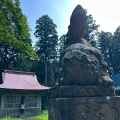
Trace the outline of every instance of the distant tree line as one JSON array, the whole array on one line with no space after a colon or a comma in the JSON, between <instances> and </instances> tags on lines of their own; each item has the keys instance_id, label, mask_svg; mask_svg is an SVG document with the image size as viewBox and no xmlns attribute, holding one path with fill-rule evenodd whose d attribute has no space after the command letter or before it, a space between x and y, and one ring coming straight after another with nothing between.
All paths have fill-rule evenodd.
<instances>
[{"instance_id":1,"label":"distant tree line","mask_svg":"<svg viewBox=\"0 0 120 120\"><path fill-rule=\"evenodd\" d=\"M109 71L110 75L115 74L116 74L120 73L120 61L119 63L120 59L120 26L118 26L118 27L114 33L115 34L109 33L111 32L106 32L102 31L100 32L99 43L99 48L101 51L103 55L105 60L108 64L109 68Z\"/></svg>"},{"instance_id":2,"label":"distant tree line","mask_svg":"<svg viewBox=\"0 0 120 120\"><path fill-rule=\"evenodd\" d=\"M0 71L1 73L3 69L9 69L23 71L27 71L36 72L37 77L39 82L44 85L50 86L54 85L57 79L57 76L59 68L59 59L60 53L66 46L66 41L67 35L65 34L59 37L58 36L57 29L56 31L57 26L54 22L48 15L44 15L39 18L36 22L35 31L34 36L38 39L35 44L33 48L32 46L32 42L29 31L31 31L27 22L27 17L23 14L21 9L19 0L0 0ZM102 53L106 62L108 63L109 67L109 71L110 75L119 73L120 71L120 61L119 63L120 55L120 27L118 27L114 33L115 34L113 34L109 32L99 31L99 25L97 25L95 20L93 18L91 14L90 16L86 10L87 16L87 25L85 39L89 41L93 46L94 47L99 48Z\"/></svg>"}]
</instances>

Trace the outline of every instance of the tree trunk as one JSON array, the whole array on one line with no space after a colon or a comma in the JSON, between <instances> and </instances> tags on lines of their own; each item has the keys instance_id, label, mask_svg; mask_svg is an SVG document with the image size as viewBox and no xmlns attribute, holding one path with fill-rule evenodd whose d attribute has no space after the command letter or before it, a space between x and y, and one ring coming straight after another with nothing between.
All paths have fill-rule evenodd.
<instances>
[{"instance_id":1,"label":"tree trunk","mask_svg":"<svg viewBox=\"0 0 120 120\"><path fill-rule=\"evenodd\" d=\"M8 54L8 47L6 45L4 48L5 52L3 60L4 62L4 69L8 69L8 67L9 61L7 56Z\"/></svg>"},{"instance_id":2,"label":"tree trunk","mask_svg":"<svg viewBox=\"0 0 120 120\"><path fill-rule=\"evenodd\" d=\"M47 56L45 54L45 86L47 86Z\"/></svg>"}]
</instances>

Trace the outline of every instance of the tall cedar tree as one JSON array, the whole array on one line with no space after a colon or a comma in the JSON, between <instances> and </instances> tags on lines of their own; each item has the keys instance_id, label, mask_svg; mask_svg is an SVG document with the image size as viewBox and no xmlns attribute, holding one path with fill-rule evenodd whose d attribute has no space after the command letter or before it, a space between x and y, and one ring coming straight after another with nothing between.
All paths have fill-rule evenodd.
<instances>
[{"instance_id":1,"label":"tall cedar tree","mask_svg":"<svg viewBox=\"0 0 120 120\"><path fill-rule=\"evenodd\" d=\"M65 46L66 42L66 37L67 37L64 33L59 39L59 53L62 52L63 49L65 49L66 45Z\"/></svg>"},{"instance_id":2,"label":"tall cedar tree","mask_svg":"<svg viewBox=\"0 0 120 120\"><path fill-rule=\"evenodd\" d=\"M54 58L52 57L56 55L54 55L56 52L56 48L58 40L58 37L56 29L57 26L56 26L51 18L47 15L44 15L37 20L36 21L35 34L34 32L35 36L39 39L38 40L35 45L35 49L37 53L39 58L42 58L40 57L44 56L45 64L45 84L46 86L48 82L47 79L47 64L48 60L50 61Z\"/></svg>"},{"instance_id":3,"label":"tall cedar tree","mask_svg":"<svg viewBox=\"0 0 120 120\"><path fill-rule=\"evenodd\" d=\"M100 42L99 46L102 53L105 59L109 66L110 67L109 72L111 75L114 74L120 73L120 61L119 63L120 57L120 25L116 30L112 36L112 33L108 32L105 32L101 31L101 34L99 44Z\"/></svg>"},{"instance_id":4,"label":"tall cedar tree","mask_svg":"<svg viewBox=\"0 0 120 120\"><path fill-rule=\"evenodd\" d=\"M88 14L87 9L86 11L87 21L87 25L86 30L85 39L91 43L93 47L97 47L98 40L99 36L99 32L98 31L99 25L97 25L95 20L93 18L91 14Z\"/></svg>"},{"instance_id":5,"label":"tall cedar tree","mask_svg":"<svg viewBox=\"0 0 120 120\"><path fill-rule=\"evenodd\" d=\"M114 74L120 73L120 61L119 63L120 59L120 26L118 26L118 27L114 33L112 43L113 56L111 56L115 59L111 62L113 63L113 68Z\"/></svg>"},{"instance_id":6,"label":"tall cedar tree","mask_svg":"<svg viewBox=\"0 0 120 120\"><path fill-rule=\"evenodd\" d=\"M113 37L112 33L108 32L101 31L99 42L99 48L105 60L108 64L109 68L109 74L113 74L113 68L114 54L113 55L114 52L112 48L113 47L112 42L113 44Z\"/></svg>"}]
</instances>

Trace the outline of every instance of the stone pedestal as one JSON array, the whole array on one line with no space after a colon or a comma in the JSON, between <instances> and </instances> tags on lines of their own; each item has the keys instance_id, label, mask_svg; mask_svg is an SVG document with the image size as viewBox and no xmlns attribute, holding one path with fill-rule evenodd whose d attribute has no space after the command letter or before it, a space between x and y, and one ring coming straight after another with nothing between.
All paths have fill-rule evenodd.
<instances>
[{"instance_id":1,"label":"stone pedestal","mask_svg":"<svg viewBox=\"0 0 120 120\"><path fill-rule=\"evenodd\" d=\"M53 90L51 94L51 98L63 98L78 97L95 97L100 96L98 97L103 96L115 96L115 91L113 86L108 87L98 86L62 86L60 87L56 88L58 89Z\"/></svg>"},{"instance_id":2,"label":"stone pedestal","mask_svg":"<svg viewBox=\"0 0 120 120\"><path fill-rule=\"evenodd\" d=\"M80 97L62 98L55 98L50 100L49 103L49 120L120 120L120 97L110 96L106 96L102 97Z\"/></svg>"}]
</instances>

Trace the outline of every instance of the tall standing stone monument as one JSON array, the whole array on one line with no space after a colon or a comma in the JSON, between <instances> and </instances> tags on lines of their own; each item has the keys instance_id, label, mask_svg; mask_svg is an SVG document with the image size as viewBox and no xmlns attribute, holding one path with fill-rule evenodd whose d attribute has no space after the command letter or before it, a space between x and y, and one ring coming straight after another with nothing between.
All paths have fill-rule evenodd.
<instances>
[{"instance_id":1,"label":"tall standing stone monument","mask_svg":"<svg viewBox=\"0 0 120 120\"><path fill-rule=\"evenodd\" d=\"M49 120L120 120L120 98L115 96L115 91L113 85L113 81L111 80L107 71L108 70L108 66L106 62L105 62L101 53L99 50L91 46L91 44L84 39L85 31L87 22L86 21L86 14L84 9L79 5L77 5L72 14L70 20L70 24L68 28L68 30L66 44L67 47L61 52L60 59L60 65L61 67L59 72L58 81L58 86L54 88L51 94L51 98L49 104Z\"/></svg>"}]
</instances>

